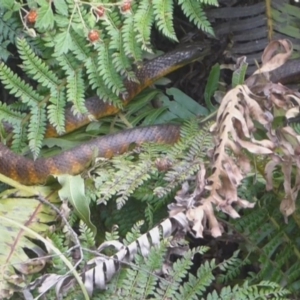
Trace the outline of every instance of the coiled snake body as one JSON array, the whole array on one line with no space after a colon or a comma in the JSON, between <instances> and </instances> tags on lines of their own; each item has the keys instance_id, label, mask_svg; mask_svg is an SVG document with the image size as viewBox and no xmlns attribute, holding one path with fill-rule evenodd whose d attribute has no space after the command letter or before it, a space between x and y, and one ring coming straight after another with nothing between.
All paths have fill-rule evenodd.
<instances>
[{"instance_id":1,"label":"coiled snake body","mask_svg":"<svg viewBox=\"0 0 300 300\"><path fill-rule=\"evenodd\" d=\"M179 140L180 132L180 127L176 125L159 125L126 130L115 134L99 137L60 154L49 158L40 158L34 161L14 153L8 148L0 143L0 173L1 173L25 185L32 185L45 183L49 175L70 174L72 175L80 173L92 160L95 156L111 158L114 155L126 152L132 144L139 145L145 142L165 143L170 144L174 143ZM199 44L193 44L184 46L152 60L139 69L136 74L139 83L129 81L125 81L125 85L127 94L124 100L124 105L128 104L139 92L150 85L156 80L177 69L199 58L211 50L209 45ZM86 100L86 106L89 112L96 119L117 113L120 109L103 101L97 97L92 97ZM290 69L294 78L300 75L300 62L298 61L289 66L276 69L271 74L271 78L273 82L285 82L290 80ZM70 110L65 112L66 128L66 132L70 132L90 122L90 116L76 117ZM49 125L46 132L46 137L57 136L55 129Z\"/></svg>"},{"instance_id":2,"label":"coiled snake body","mask_svg":"<svg viewBox=\"0 0 300 300\"><path fill-rule=\"evenodd\" d=\"M0 143L0 173L1 173L25 185L33 185L45 183L49 175L70 174L72 175L80 173L91 161L96 155L100 157L110 157L116 154L124 153L133 144L139 145L145 142L168 143L175 143L179 138L180 127L175 125L158 125L127 130L114 134L96 138L92 140L60 154L49 158L40 158L34 161L14 153L4 145ZM209 51L209 47L202 44L194 44L184 46L152 60L147 63L137 71L136 75L140 83L125 81L125 85L127 93L123 103L126 105L142 90L150 85L156 80L194 60L198 59ZM117 113L119 109L103 101L97 97L92 97L86 100L86 106L88 110L96 119ZM90 116L86 116L76 117L71 110L65 112L65 121L66 132L70 132L90 122ZM57 136L55 129L49 125L46 132L46 137Z\"/></svg>"}]
</instances>

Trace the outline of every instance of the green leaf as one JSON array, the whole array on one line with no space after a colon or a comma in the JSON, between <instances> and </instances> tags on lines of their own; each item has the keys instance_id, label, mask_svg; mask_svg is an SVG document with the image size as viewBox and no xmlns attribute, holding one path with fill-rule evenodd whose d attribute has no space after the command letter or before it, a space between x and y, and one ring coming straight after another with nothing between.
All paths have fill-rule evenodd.
<instances>
[{"instance_id":1,"label":"green leaf","mask_svg":"<svg viewBox=\"0 0 300 300\"><path fill-rule=\"evenodd\" d=\"M215 64L212 68L209 75L205 89L204 96L205 101L206 105L210 112L215 110L215 108L211 102L211 99L218 87L219 80L220 76L220 66L219 64Z\"/></svg>"},{"instance_id":2,"label":"green leaf","mask_svg":"<svg viewBox=\"0 0 300 300\"><path fill-rule=\"evenodd\" d=\"M54 0L53 3L55 7L55 8L59 14L66 16L68 16L68 7L65 1L58 0Z\"/></svg>"},{"instance_id":3,"label":"green leaf","mask_svg":"<svg viewBox=\"0 0 300 300\"><path fill-rule=\"evenodd\" d=\"M38 14L37 20L35 26L37 29L44 30L49 30L53 29L54 23L54 18L53 13L50 2L45 5L40 7L37 12Z\"/></svg>"},{"instance_id":4,"label":"green leaf","mask_svg":"<svg viewBox=\"0 0 300 300\"><path fill-rule=\"evenodd\" d=\"M58 175L57 178L62 187L59 191L59 196L62 201L67 200L71 203L80 219L84 221L93 232L95 236L96 233L96 228L91 221L90 216L90 212L89 201L85 195L85 187L83 178L79 175L75 176L67 175Z\"/></svg>"},{"instance_id":5,"label":"green leaf","mask_svg":"<svg viewBox=\"0 0 300 300\"><path fill-rule=\"evenodd\" d=\"M6 0L1 0L0 6L1 6L8 9L15 11L17 11L21 8L21 4L19 3L14 2L16 1Z\"/></svg>"},{"instance_id":6,"label":"green leaf","mask_svg":"<svg viewBox=\"0 0 300 300\"><path fill-rule=\"evenodd\" d=\"M167 94L174 97L174 100L179 104L183 106L185 110L186 110L194 116L207 116L208 112L206 108L199 104L193 99L178 89L174 88L169 88L171 89L167 89Z\"/></svg>"},{"instance_id":7,"label":"green leaf","mask_svg":"<svg viewBox=\"0 0 300 300\"><path fill-rule=\"evenodd\" d=\"M56 54L59 55L66 53L74 47L72 38L68 30L67 30L60 33L57 33L55 37L54 36L55 50Z\"/></svg>"}]
</instances>

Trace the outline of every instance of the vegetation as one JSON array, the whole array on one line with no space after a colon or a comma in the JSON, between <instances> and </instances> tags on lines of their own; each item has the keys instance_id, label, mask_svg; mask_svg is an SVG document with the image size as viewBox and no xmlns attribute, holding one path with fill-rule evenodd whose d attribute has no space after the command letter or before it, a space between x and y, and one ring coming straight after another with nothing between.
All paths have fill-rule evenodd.
<instances>
[{"instance_id":1,"label":"vegetation","mask_svg":"<svg viewBox=\"0 0 300 300\"><path fill-rule=\"evenodd\" d=\"M95 157L86 173L75 176L62 175L57 177L60 186L54 183L43 186L27 187L0 174L0 181L4 183L0 196L0 249L0 298L18 299L19 295L26 298L46 294L47 299L64 296L69 299L192 299L294 299L300 295L299 240L298 210L296 204L299 188L299 132L297 124L286 124L285 119L289 119L295 106L300 104L299 94L288 88L244 82L245 65L234 72L233 88L228 90L217 110L210 100L218 86L219 66L213 67L205 92L206 108L175 88L167 89L166 93L156 89L143 91L118 117L105 118L67 136L45 139L48 122L60 136L65 133L65 109L70 104L75 115L88 114L85 98L95 95L121 109L123 99L127 98L124 80L136 81L135 70L140 67L146 55L153 57L156 50L152 44L151 34L156 30L167 39L177 42L174 20L176 9L198 28L212 36L214 32L204 13L206 5L218 5L216 0L134 0L93 2L76 0L56 1L4 1L0 2L0 81L10 95L4 93L0 103L0 119L3 127L2 142L8 144L14 152L22 154L30 152L33 159L62 151L86 140L92 135L107 134L113 129L161 123L172 120L182 123L180 140L175 146L147 144L109 160ZM263 61L262 70L268 66L279 67L275 49L283 53L282 65L292 54L292 44L286 40L269 44L265 51L275 60ZM199 241L204 242L208 234L215 238L225 236L227 240L219 249L231 248L228 255L218 255L204 245L192 246ZM155 110L148 102L158 96L163 105ZM7 135L8 123L11 129Z\"/></svg>"}]
</instances>

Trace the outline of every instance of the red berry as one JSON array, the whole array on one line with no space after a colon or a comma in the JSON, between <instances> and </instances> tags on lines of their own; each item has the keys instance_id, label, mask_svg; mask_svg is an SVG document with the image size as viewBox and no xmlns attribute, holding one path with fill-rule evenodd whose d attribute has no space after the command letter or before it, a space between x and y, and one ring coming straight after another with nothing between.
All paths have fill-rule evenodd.
<instances>
[{"instance_id":1,"label":"red berry","mask_svg":"<svg viewBox=\"0 0 300 300\"><path fill-rule=\"evenodd\" d=\"M130 11L131 7L131 1L129 0L125 0L127 1L124 1L120 8L120 9L122 13L126 13Z\"/></svg>"},{"instance_id":2,"label":"red berry","mask_svg":"<svg viewBox=\"0 0 300 300\"><path fill-rule=\"evenodd\" d=\"M37 15L38 15L36 10L31 10L27 15L27 20L30 24L34 24L36 21Z\"/></svg>"},{"instance_id":3,"label":"red berry","mask_svg":"<svg viewBox=\"0 0 300 300\"><path fill-rule=\"evenodd\" d=\"M98 6L95 11L96 11L97 16L101 18L102 17L104 16L105 12L105 8L102 6Z\"/></svg>"},{"instance_id":4,"label":"red berry","mask_svg":"<svg viewBox=\"0 0 300 300\"><path fill-rule=\"evenodd\" d=\"M100 36L98 31L94 30L92 30L88 33L88 37L89 41L93 43L99 40Z\"/></svg>"}]
</instances>

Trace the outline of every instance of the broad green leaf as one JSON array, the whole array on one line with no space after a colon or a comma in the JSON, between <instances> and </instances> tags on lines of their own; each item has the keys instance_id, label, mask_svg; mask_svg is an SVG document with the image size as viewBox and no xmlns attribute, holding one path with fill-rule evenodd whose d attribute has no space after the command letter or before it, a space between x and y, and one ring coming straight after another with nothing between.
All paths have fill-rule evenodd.
<instances>
[{"instance_id":1,"label":"broad green leaf","mask_svg":"<svg viewBox=\"0 0 300 300\"><path fill-rule=\"evenodd\" d=\"M90 211L89 202L85 195L85 190L84 181L80 175L75 176L67 175L60 175L56 176L58 180L62 187L59 191L59 196L61 200L68 200L74 208L79 217L86 223L88 227L92 230L95 235L96 233L96 227L92 223L90 219Z\"/></svg>"},{"instance_id":2,"label":"broad green leaf","mask_svg":"<svg viewBox=\"0 0 300 300\"><path fill-rule=\"evenodd\" d=\"M188 111L194 116L204 116L208 115L208 112L206 108L199 104L193 99L178 89L174 88L169 88L171 89L167 89L167 94L174 97L175 102L176 102L181 105L184 109Z\"/></svg>"},{"instance_id":3,"label":"broad green leaf","mask_svg":"<svg viewBox=\"0 0 300 300\"><path fill-rule=\"evenodd\" d=\"M55 47L55 52L59 55L66 53L71 49L73 48L73 41L69 32L70 31L63 31L63 32L56 34L55 39L54 37Z\"/></svg>"},{"instance_id":4,"label":"broad green leaf","mask_svg":"<svg viewBox=\"0 0 300 300\"><path fill-rule=\"evenodd\" d=\"M68 16L68 7L65 1L59 0L54 0L53 3L58 13L65 16Z\"/></svg>"},{"instance_id":5,"label":"broad green leaf","mask_svg":"<svg viewBox=\"0 0 300 300\"><path fill-rule=\"evenodd\" d=\"M54 24L54 19L53 12L50 4L48 3L47 5L43 6L38 9L38 17L35 25L37 29L44 30L50 30L53 28Z\"/></svg>"}]
</instances>

